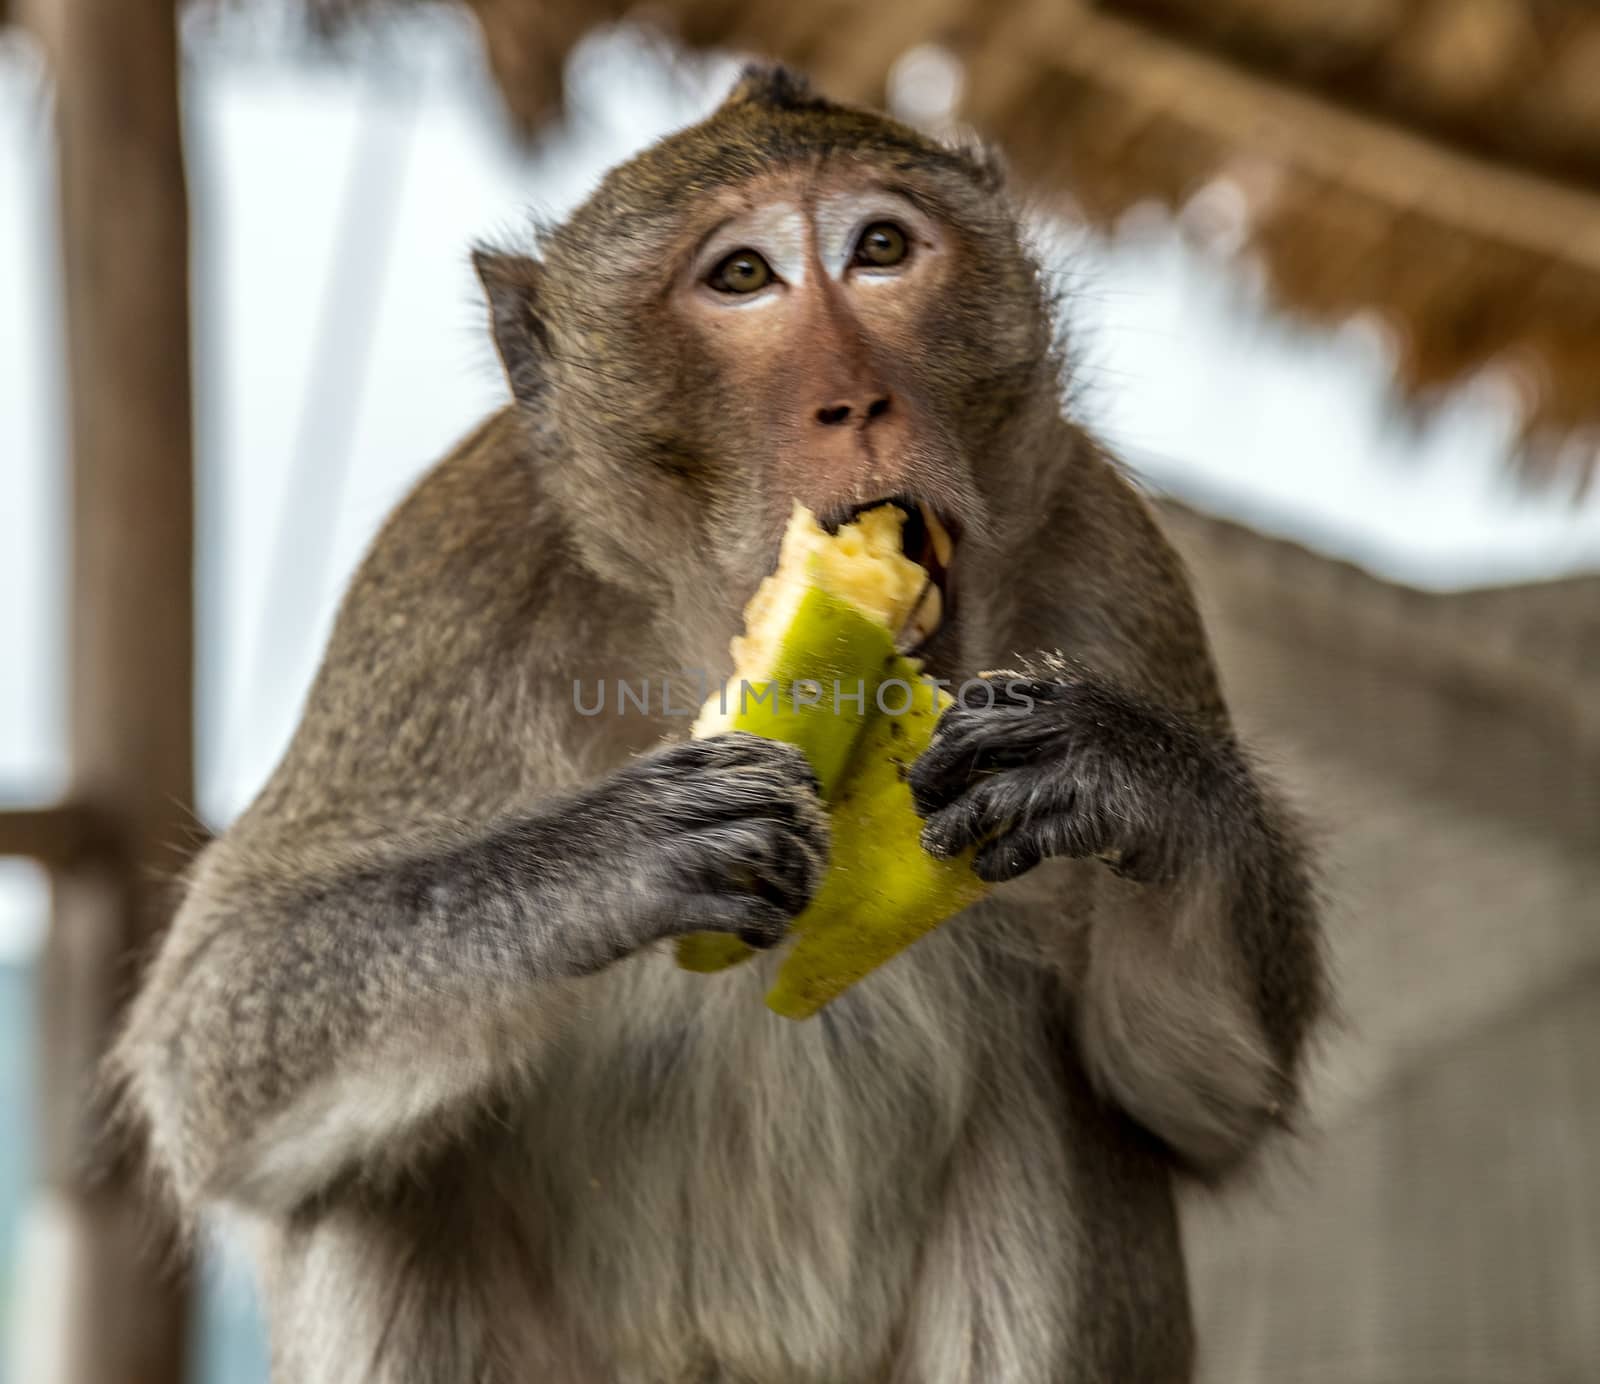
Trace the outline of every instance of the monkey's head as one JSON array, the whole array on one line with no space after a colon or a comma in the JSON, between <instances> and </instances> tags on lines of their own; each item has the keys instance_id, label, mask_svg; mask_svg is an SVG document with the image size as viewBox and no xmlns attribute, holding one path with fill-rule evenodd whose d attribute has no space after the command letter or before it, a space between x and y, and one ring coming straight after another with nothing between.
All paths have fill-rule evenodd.
<instances>
[{"instance_id":1,"label":"monkey's head","mask_svg":"<svg viewBox=\"0 0 1600 1384\"><path fill-rule=\"evenodd\" d=\"M549 478L588 557L610 578L656 594L693 643L725 639L743 602L768 569L795 498L830 522L891 496L908 505L907 545L944 580L948 566L964 581L962 548L992 532L994 515L1015 512L1026 480L1015 473L1016 432L1033 424L1042 399L1053 417L1059 399L1048 307L995 162L984 152L942 144L882 115L828 103L783 68L751 68L708 120L666 138L610 172L569 220L540 234L538 258L480 250L474 260L488 296L497 348L528 425L556 433ZM929 646L935 662L953 662L956 619Z\"/></svg>"}]
</instances>

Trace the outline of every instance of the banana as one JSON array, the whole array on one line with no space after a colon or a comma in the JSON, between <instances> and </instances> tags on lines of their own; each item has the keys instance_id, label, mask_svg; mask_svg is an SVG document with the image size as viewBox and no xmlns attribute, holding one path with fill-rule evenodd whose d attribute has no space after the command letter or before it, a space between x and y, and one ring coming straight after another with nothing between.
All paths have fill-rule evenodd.
<instances>
[{"instance_id":1,"label":"banana","mask_svg":"<svg viewBox=\"0 0 1600 1384\"><path fill-rule=\"evenodd\" d=\"M929 743L937 720L952 698L921 675L916 661L897 656L882 690L886 710L871 716L830 806L832 842L829 870L821 888L794 925L795 938L765 999L769 1009L789 1019L805 1019L933 928L981 897L989 889L971 869L971 851L947 860L931 855L920 846L921 825L904 775Z\"/></svg>"},{"instance_id":2,"label":"banana","mask_svg":"<svg viewBox=\"0 0 1600 1384\"><path fill-rule=\"evenodd\" d=\"M782 541L778 566L760 585L745 609L745 631L731 642L734 674L704 706L691 731L697 738L739 729L799 746L810 761L825 801L831 799L894 654L894 631L903 626L928 583L927 572L901 552L900 535L905 516L894 506L881 506L828 535L810 511L796 502ZM752 949L728 934L696 933L679 939L676 959L687 970L702 972L718 971L752 956Z\"/></svg>"},{"instance_id":3,"label":"banana","mask_svg":"<svg viewBox=\"0 0 1600 1384\"><path fill-rule=\"evenodd\" d=\"M905 772L928 743L949 697L920 673L920 664L894 651L894 632L939 619L938 593L924 569L901 552L900 533L906 516L893 505L868 511L830 537L803 506L795 505L777 567L746 608L746 632L732 642L736 675L703 709L693 731L699 737L737 728L797 745L805 752L817 775L832 821L832 849L827 879L800 918L766 1002L776 1013L796 1020L808 1016L987 890L971 869L970 854L944 861L924 852ZM676 959L685 969L702 972L721 970L754 954L741 941L724 934L698 933L679 939Z\"/></svg>"}]
</instances>

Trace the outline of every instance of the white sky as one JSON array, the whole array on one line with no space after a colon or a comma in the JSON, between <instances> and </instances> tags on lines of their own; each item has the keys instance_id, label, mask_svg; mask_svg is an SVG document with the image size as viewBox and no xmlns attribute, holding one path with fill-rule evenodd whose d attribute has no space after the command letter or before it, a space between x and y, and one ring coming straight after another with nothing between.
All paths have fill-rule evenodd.
<instances>
[{"instance_id":1,"label":"white sky","mask_svg":"<svg viewBox=\"0 0 1600 1384\"><path fill-rule=\"evenodd\" d=\"M714 103L737 64L679 61L625 33L594 38L573 59L574 119L532 155L508 143L469 41L436 25L404 38L385 66L293 63L271 44L198 44L186 94L195 228L197 412L201 475L202 810L219 823L239 810L281 751L344 579L378 520L412 479L502 396L465 250L474 236L516 233L530 207L555 213L575 202L607 164ZM1087 410L1152 484L1405 581L1441 589L1600 569L1600 488L1582 505L1514 489L1502 459L1511 419L1492 386L1476 389L1419 432L1396 425L1387 411L1382 334L1357 328L1317 337L1271 322L1248 275L1212 273L1162 218L1149 214L1112 251L1061 235L1074 320L1079 327ZM63 466L46 111L27 55L0 47L0 797L36 794L59 786L63 766L59 615ZM0 862L0 959L32 946L43 907L38 877L20 862ZM323 442L315 453L299 447L302 429Z\"/></svg>"}]
</instances>

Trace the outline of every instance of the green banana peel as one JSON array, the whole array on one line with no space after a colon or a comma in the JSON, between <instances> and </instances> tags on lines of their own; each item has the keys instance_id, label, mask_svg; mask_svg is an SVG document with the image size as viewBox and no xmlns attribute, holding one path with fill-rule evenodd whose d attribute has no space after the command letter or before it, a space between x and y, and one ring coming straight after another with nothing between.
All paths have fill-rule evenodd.
<instances>
[{"instance_id":1,"label":"green banana peel","mask_svg":"<svg viewBox=\"0 0 1600 1384\"><path fill-rule=\"evenodd\" d=\"M728 720L720 729L741 730L799 747L811 762L824 802L831 802L844 775L895 649L889 631L845 601L814 587L805 592L780 643L771 681L724 689L719 695ZM694 932L678 939L676 953L679 966L702 974L718 971L754 956L753 950L729 933ZM811 685L799 699L793 693L806 683ZM804 700L813 689L818 694L815 703Z\"/></svg>"},{"instance_id":2,"label":"green banana peel","mask_svg":"<svg viewBox=\"0 0 1600 1384\"><path fill-rule=\"evenodd\" d=\"M828 873L820 890L794 924L794 938L765 999L769 1009L789 1019L805 1019L941 923L984 895L989 888L972 870L972 851L947 859L933 856L920 845L921 823L906 778L910 766L931 741L935 725L952 698L919 673L918 665L902 656L893 662L888 676L907 687L905 711L893 714L901 699L900 684L884 687L884 700L890 709L872 715L831 806L832 848Z\"/></svg>"}]
</instances>

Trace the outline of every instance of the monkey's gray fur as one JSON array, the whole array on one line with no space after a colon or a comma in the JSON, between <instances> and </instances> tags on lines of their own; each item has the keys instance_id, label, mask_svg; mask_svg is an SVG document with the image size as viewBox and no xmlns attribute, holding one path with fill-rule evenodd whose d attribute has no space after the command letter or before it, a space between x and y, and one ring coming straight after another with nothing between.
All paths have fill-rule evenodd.
<instances>
[{"instance_id":1,"label":"monkey's gray fur","mask_svg":"<svg viewBox=\"0 0 1600 1384\"><path fill-rule=\"evenodd\" d=\"M618 169L533 259L484 253L479 260L515 401L447 457L391 518L353 582L290 750L255 803L201 858L115 1054L115 1066L177 1206L239 1227L260 1264L279 1384L1175 1384L1191 1375L1192 1333L1172 1189L1175 1175L1222 1179L1292 1114L1303 1045L1324 1001L1319 935L1302 851L1292 826L1235 745L1185 577L1141 501L1091 441L1063 417L1048 305L991 163L813 97L790 76L753 73L717 115ZM933 421L899 486L963 517L961 614L928 651L934 667L962 675L1062 649L1072 662L1034 662L1045 718L1009 732L971 708L951 713L913 781L936 850L1007 831L983 868L1006 884L803 1024L763 1008L774 954L710 977L677 969L670 938L711 927L769 946L811 894L827 856L826 824L798 753L744 736L662 746L683 722L576 712L572 684L718 663L800 483L772 480L766 434L636 287L695 198L770 169L836 160L913 180L978 255L923 328L930 349L892 367Z\"/></svg>"}]
</instances>

